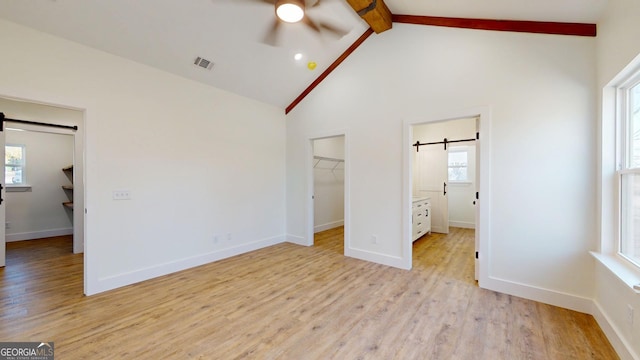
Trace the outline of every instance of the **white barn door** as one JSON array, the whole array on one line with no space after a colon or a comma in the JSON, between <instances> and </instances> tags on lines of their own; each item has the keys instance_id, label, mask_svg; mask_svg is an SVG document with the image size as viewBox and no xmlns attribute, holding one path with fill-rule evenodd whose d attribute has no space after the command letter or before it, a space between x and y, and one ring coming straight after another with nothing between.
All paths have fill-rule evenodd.
<instances>
[{"instance_id":1,"label":"white barn door","mask_svg":"<svg viewBox=\"0 0 640 360\"><path fill-rule=\"evenodd\" d=\"M421 146L417 154L417 162L418 178L417 195L430 197L431 203L431 215L432 213L431 226L432 232L449 234L449 218L448 199L446 193L447 181L448 151L443 150L443 145L435 145Z\"/></svg>"}]
</instances>

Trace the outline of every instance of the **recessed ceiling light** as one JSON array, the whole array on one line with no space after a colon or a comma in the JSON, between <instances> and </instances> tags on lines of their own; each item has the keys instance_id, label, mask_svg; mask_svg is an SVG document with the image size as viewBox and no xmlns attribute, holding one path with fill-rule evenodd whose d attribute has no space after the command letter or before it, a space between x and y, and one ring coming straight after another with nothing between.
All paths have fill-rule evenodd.
<instances>
[{"instance_id":1,"label":"recessed ceiling light","mask_svg":"<svg viewBox=\"0 0 640 360\"><path fill-rule=\"evenodd\" d=\"M299 61L300 60L302 59L303 55L302 53L297 53L294 55L294 59Z\"/></svg>"}]
</instances>

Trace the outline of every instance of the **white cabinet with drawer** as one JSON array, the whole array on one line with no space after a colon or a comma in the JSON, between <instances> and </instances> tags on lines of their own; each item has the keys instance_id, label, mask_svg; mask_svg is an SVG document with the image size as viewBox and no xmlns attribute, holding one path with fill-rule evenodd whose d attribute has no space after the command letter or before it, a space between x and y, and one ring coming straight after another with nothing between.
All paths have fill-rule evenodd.
<instances>
[{"instance_id":1,"label":"white cabinet with drawer","mask_svg":"<svg viewBox=\"0 0 640 360\"><path fill-rule=\"evenodd\" d=\"M431 209L430 198L426 197L418 197L413 199L412 212L412 241L416 240L427 233L431 232Z\"/></svg>"}]
</instances>

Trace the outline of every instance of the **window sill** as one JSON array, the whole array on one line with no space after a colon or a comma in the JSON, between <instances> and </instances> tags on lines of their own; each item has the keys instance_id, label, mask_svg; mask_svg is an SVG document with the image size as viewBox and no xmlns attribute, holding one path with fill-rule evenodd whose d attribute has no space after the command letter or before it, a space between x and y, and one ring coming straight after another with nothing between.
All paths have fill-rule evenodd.
<instances>
[{"instance_id":1,"label":"window sill","mask_svg":"<svg viewBox=\"0 0 640 360\"><path fill-rule=\"evenodd\" d=\"M448 185L452 185L452 186L456 185L465 186L471 185L473 183L470 181L449 181Z\"/></svg>"},{"instance_id":2,"label":"window sill","mask_svg":"<svg viewBox=\"0 0 640 360\"><path fill-rule=\"evenodd\" d=\"M622 260L612 255L591 251L590 254L603 265L608 269L631 289L640 295L640 289L636 287L640 286L640 270L636 269L631 265L626 263Z\"/></svg>"},{"instance_id":3,"label":"window sill","mask_svg":"<svg viewBox=\"0 0 640 360\"><path fill-rule=\"evenodd\" d=\"M30 192L32 188L31 185L7 185L6 190L6 192Z\"/></svg>"}]
</instances>

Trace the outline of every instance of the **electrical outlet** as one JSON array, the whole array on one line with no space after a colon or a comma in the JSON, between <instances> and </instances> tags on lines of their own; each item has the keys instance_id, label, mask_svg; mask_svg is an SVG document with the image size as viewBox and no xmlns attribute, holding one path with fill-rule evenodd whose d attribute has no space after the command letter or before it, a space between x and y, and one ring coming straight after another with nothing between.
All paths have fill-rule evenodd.
<instances>
[{"instance_id":1,"label":"electrical outlet","mask_svg":"<svg viewBox=\"0 0 640 360\"><path fill-rule=\"evenodd\" d=\"M112 196L113 200L129 200L131 199L131 195L129 190L128 190L122 189L124 190L115 190L112 192Z\"/></svg>"},{"instance_id":2,"label":"electrical outlet","mask_svg":"<svg viewBox=\"0 0 640 360\"><path fill-rule=\"evenodd\" d=\"M10 224L11 223L7 222L5 224L5 229L10 229Z\"/></svg>"},{"instance_id":3,"label":"electrical outlet","mask_svg":"<svg viewBox=\"0 0 640 360\"><path fill-rule=\"evenodd\" d=\"M633 326L634 318L634 309L629 303L627 306L627 321L629 325Z\"/></svg>"},{"instance_id":4,"label":"electrical outlet","mask_svg":"<svg viewBox=\"0 0 640 360\"><path fill-rule=\"evenodd\" d=\"M227 233L227 239L229 242L232 238L232 237L231 233Z\"/></svg>"},{"instance_id":5,"label":"electrical outlet","mask_svg":"<svg viewBox=\"0 0 640 360\"><path fill-rule=\"evenodd\" d=\"M371 235L371 240L372 244L377 244L378 242L377 236L375 235Z\"/></svg>"},{"instance_id":6,"label":"electrical outlet","mask_svg":"<svg viewBox=\"0 0 640 360\"><path fill-rule=\"evenodd\" d=\"M217 244L219 240L219 239L218 235L214 235L213 238L214 245L215 244Z\"/></svg>"}]
</instances>

